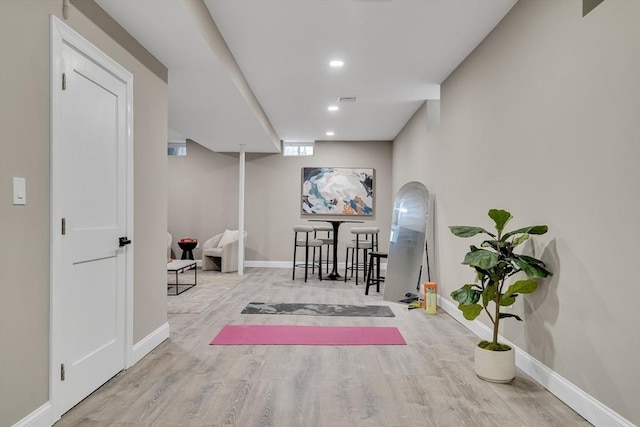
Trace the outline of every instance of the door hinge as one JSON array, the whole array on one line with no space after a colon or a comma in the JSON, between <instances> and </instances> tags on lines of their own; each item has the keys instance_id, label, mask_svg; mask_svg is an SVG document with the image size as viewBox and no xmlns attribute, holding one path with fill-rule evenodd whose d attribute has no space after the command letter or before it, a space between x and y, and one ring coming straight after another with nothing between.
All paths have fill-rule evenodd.
<instances>
[{"instance_id":1,"label":"door hinge","mask_svg":"<svg viewBox=\"0 0 640 427\"><path fill-rule=\"evenodd\" d=\"M66 235L66 218L62 218L61 221L61 233L62 235Z\"/></svg>"},{"instance_id":2,"label":"door hinge","mask_svg":"<svg viewBox=\"0 0 640 427\"><path fill-rule=\"evenodd\" d=\"M66 73L62 73L62 90L66 90Z\"/></svg>"},{"instance_id":3,"label":"door hinge","mask_svg":"<svg viewBox=\"0 0 640 427\"><path fill-rule=\"evenodd\" d=\"M60 370L61 381L65 381L65 365L63 364L61 364L61 372Z\"/></svg>"}]
</instances>

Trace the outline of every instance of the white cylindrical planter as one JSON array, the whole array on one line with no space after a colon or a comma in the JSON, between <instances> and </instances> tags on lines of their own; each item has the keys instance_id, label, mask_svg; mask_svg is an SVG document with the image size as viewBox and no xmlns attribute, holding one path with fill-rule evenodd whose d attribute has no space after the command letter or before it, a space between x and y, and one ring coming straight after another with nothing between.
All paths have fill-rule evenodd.
<instances>
[{"instance_id":1,"label":"white cylindrical planter","mask_svg":"<svg viewBox=\"0 0 640 427\"><path fill-rule=\"evenodd\" d=\"M515 352L513 348L507 351L494 351L486 350L476 345L475 356L475 373L482 379L490 382L501 383L510 383L515 377Z\"/></svg>"}]
</instances>

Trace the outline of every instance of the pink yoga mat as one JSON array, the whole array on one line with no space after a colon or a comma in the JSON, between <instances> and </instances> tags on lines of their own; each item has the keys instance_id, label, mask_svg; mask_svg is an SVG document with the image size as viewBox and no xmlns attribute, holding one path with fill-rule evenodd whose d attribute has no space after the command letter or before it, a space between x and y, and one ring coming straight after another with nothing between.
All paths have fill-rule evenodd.
<instances>
[{"instance_id":1,"label":"pink yoga mat","mask_svg":"<svg viewBox=\"0 0 640 427\"><path fill-rule=\"evenodd\" d=\"M302 326L269 325L225 325L209 345L406 345L405 341L397 328L393 327L356 327Z\"/></svg>"}]
</instances>

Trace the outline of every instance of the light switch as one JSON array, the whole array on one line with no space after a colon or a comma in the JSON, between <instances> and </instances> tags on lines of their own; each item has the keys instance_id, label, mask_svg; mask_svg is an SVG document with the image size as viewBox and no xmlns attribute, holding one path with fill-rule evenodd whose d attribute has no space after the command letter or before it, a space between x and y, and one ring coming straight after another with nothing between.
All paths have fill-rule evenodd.
<instances>
[{"instance_id":1,"label":"light switch","mask_svg":"<svg viewBox=\"0 0 640 427\"><path fill-rule=\"evenodd\" d=\"M26 179L19 177L13 177L13 205L26 205Z\"/></svg>"}]
</instances>

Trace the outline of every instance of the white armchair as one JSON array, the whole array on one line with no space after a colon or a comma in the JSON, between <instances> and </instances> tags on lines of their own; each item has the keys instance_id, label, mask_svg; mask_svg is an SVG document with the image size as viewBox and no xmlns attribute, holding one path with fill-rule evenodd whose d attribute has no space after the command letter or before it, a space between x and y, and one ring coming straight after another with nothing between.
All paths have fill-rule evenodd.
<instances>
[{"instance_id":1,"label":"white armchair","mask_svg":"<svg viewBox=\"0 0 640 427\"><path fill-rule=\"evenodd\" d=\"M224 273L238 271L238 252L239 230L225 230L225 232L214 236L206 241L202 246L202 270L218 270ZM246 244L247 233L245 230L243 239Z\"/></svg>"}]
</instances>

